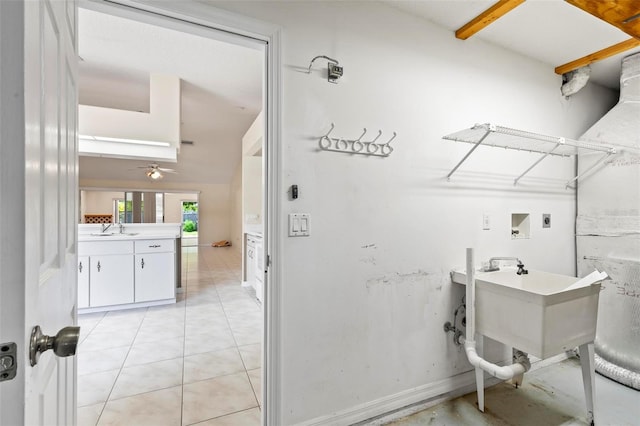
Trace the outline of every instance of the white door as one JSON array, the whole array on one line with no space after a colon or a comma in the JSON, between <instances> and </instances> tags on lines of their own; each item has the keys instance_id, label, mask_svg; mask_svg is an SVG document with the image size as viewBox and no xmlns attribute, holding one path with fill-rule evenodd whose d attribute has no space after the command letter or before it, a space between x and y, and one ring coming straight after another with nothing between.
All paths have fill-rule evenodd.
<instances>
[{"instance_id":1,"label":"white door","mask_svg":"<svg viewBox=\"0 0 640 426\"><path fill-rule=\"evenodd\" d=\"M53 336L62 328L76 323L76 285L77 161L76 140L77 104L76 5L74 0L0 1L0 55L2 103L0 122L0 287L0 343L15 342L17 346L17 375L13 380L0 382L0 425L75 425L75 357L59 358L51 350L44 352L35 366L30 365L28 352L30 335L34 326L39 325L44 333Z\"/></svg>"}]
</instances>

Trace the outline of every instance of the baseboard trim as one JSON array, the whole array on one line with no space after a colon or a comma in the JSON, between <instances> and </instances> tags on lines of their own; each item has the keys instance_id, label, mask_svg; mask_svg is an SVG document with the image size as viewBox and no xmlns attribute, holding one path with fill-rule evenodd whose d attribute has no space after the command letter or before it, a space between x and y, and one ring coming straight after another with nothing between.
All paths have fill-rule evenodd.
<instances>
[{"instance_id":1,"label":"baseboard trim","mask_svg":"<svg viewBox=\"0 0 640 426\"><path fill-rule=\"evenodd\" d=\"M475 376L473 370L455 376L411 389L392 395L362 404L337 412L299 423L298 426L321 426L325 425L340 426L353 425L406 407L418 403L425 402L439 398L443 400L453 397L452 392L471 386L475 389Z\"/></svg>"},{"instance_id":2,"label":"baseboard trim","mask_svg":"<svg viewBox=\"0 0 640 426\"><path fill-rule=\"evenodd\" d=\"M346 426L358 424L372 426L383 425L387 423L412 414L443 402L471 392L476 391L475 372L472 370L467 372L445 379L411 389L327 415L299 423L298 426ZM562 361L572 356L571 351L543 360L534 360L530 371L534 371ZM503 381L485 374L485 387L493 386ZM497 364L506 364L504 361Z\"/></svg>"}]
</instances>

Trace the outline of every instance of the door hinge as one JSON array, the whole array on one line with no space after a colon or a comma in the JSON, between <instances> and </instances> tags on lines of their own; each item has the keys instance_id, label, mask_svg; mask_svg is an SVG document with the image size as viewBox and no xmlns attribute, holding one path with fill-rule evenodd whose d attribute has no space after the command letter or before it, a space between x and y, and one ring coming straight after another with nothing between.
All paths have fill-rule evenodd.
<instances>
[{"instance_id":1,"label":"door hinge","mask_svg":"<svg viewBox=\"0 0 640 426\"><path fill-rule=\"evenodd\" d=\"M267 255L266 258L266 264L267 268L271 266L271 259L270 255Z\"/></svg>"},{"instance_id":2,"label":"door hinge","mask_svg":"<svg viewBox=\"0 0 640 426\"><path fill-rule=\"evenodd\" d=\"M17 370L17 345L12 342L8 343L4 343L0 344L0 382L10 380L15 378Z\"/></svg>"}]
</instances>

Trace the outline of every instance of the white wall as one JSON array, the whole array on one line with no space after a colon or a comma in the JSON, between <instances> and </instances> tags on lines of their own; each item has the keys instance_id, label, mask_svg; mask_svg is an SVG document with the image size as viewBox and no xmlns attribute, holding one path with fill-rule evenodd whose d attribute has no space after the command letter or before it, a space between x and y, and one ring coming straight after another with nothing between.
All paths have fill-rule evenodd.
<instances>
[{"instance_id":1,"label":"white wall","mask_svg":"<svg viewBox=\"0 0 640 426\"><path fill-rule=\"evenodd\" d=\"M262 178L263 174L262 165L263 158L260 156L243 156L242 163L242 200L243 222L246 230L257 227L261 228L262 222L262 197L263 193Z\"/></svg>"},{"instance_id":2,"label":"white wall","mask_svg":"<svg viewBox=\"0 0 640 426\"><path fill-rule=\"evenodd\" d=\"M242 251L243 237L242 201L242 163L237 168L233 176L230 186L230 224L231 228L230 239L232 245L237 251Z\"/></svg>"},{"instance_id":3,"label":"white wall","mask_svg":"<svg viewBox=\"0 0 640 426\"><path fill-rule=\"evenodd\" d=\"M151 184L149 182L133 181L80 179L79 186L83 188L124 188L128 190L179 191L199 193L199 220L198 239L199 245L208 245L215 241L230 239L230 207L229 203L230 193L230 186L226 184L168 183L164 182L155 182Z\"/></svg>"},{"instance_id":4,"label":"white wall","mask_svg":"<svg viewBox=\"0 0 640 426\"><path fill-rule=\"evenodd\" d=\"M403 394L428 395L429 388L471 369L463 353L441 329L462 297L462 289L450 283L449 270L464 265L465 247L475 247L478 261L497 255L518 255L528 268L567 274L575 273L575 194L563 185L574 173L573 159L547 159L515 188L511 181L537 159L537 155L481 147L448 183L444 177L471 146L442 140L443 135L483 122L576 138L602 115L616 99L610 91L590 85L568 100L560 94L561 78L553 73L553 67L474 39L458 41L451 32L382 4L371 2L213 2L217 6L283 26L283 90L282 187L277 189L284 195L291 184L298 184L301 198L292 202L283 196L281 229L286 229L287 213L303 212L311 214L311 237L284 239L281 307L282 333L281 415L285 425L351 412L369 413L367 404L389 402L388 408L405 401ZM396 130L395 151L388 159L318 151L318 141L333 121L337 125L333 135L356 138L364 128L384 131L383 139ZM317 62L311 75L303 71L316 54L338 58L345 74L338 84L327 84L323 61ZM532 213L531 240L510 240L510 213ZM552 229L541 229L542 213L552 213ZM482 231L483 212L491 216L491 230Z\"/></svg>"}]
</instances>

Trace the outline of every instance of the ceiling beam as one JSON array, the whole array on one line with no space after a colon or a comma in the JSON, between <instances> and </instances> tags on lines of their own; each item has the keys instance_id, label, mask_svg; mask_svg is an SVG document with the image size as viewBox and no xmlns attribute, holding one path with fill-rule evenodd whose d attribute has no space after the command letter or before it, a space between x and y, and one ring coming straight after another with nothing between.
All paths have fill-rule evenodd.
<instances>
[{"instance_id":1,"label":"ceiling beam","mask_svg":"<svg viewBox=\"0 0 640 426\"><path fill-rule=\"evenodd\" d=\"M609 0L605 1L599 0L564 0L568 3L618 28L628 34L636 38L640 38L640 2L629 0Z\"/></svg>"},{"instance_id":2,"label":"ceiling beam","mask_svg":"<svg viewBox=\"0 0 640 426\"><path fill-rule=\"evenodd\" d=\"M479 15L457 30L455 33L456 38L465 40L484 28L510 11L525 1L526 0L500 0L488 9L483 12Z\"/></svg>"},{"instance_id":3,"label":"ceiling beam","mask_svg":"<svg viewBox=\"0 0 640 426\"><path fill-rule=\"evenodd\" d=\"M640 46L640 40L633 38L630 39L585 56L555 68L555 72L561 75L587 65L591 64L634 48Z\"/></svg>"}]
</instances>

